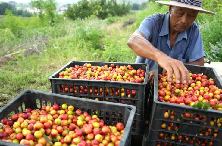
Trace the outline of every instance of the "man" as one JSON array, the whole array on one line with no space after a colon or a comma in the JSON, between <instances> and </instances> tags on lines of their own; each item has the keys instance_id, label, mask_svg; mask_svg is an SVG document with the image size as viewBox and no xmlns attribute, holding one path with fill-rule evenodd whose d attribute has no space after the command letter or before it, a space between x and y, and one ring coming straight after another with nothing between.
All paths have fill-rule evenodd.
<instances>
[{"instance_id":1,"label":"man","mask_svg":"<svg viewBox=\"0 0 222 146\"><path fill-rule=\"evenodd\" d=\"M164 69L167 71L169 81L172 81L172 75L175 74L175 78L177 83L185 83L190 82L189 73L183 63L186 63L196 65L204 65L204 60L205 54L203 48L202 39L197 24L194 22L199 12L209 14L215 14L212 12L210 12L201 8L202 4L202 0L173 0L169 1L155 1L158 3L169 6L169 11L165 14L156 14L149 16L143 20L138 29L133 34L130 38L127 44L138 56L135 63L148 63L151 71L149 76L153 76L154 73L155 63L156 62Z\"/></svg>"}]
</instances>

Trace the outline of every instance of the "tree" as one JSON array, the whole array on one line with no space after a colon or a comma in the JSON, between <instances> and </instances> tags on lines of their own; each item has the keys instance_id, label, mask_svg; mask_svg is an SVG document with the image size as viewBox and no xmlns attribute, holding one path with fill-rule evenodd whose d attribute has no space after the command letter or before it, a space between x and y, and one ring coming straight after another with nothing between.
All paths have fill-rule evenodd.
<instances>
[{"instance_id":1,"label":"tree","mask_svg":"<svg viewBox=\"0 0 222 146\"><path fill-rule=\"evenodd\" d=\"M139 10L139 4L135 3L134 2L131 6L131 10Z\"/></svg>"},{"instance_id":2,"label":"tree","mask_svg":"<svg viewBox=\"0 0 222 146\"><path fill-rule=\"evenodd\" d=\"M54 0L46 0L45 3L45 10L46 18L51 26L53 26L55 22L56 14L56 4Z\"/></svg>"},{"instance_id":3,"label":"tree","mask_svg":"<svg viewBox=\"0 0 222 146\"><path fill-rule=\"evenodd\" d=\"M4 22L5 28L6 28L10 29L13 34L17 37L20 37L21 36L22 28L20 25L20 20L13 14L12 14L11 10L6 9L5 15L6 14Z\"/></svg>"},{"instance_id":4,"label":"tree","mask_svg":"<svg viewBox=\"0 0 222 146\"><path fill-rule=\"evenodd\" d=\"M22 11L22 16L25 17L31 17L33 15L27 11Z\"/></svg>"},{"instance_id":5,"label":"tree","mask_svg":"<svg viewBox=\"0 0 222 146\"><path fill-rule=\"evenodd\" d=\"M56 17L56 4L55 0L33 0L31 1L31 5L33 8L37 8L39 11L38 15L39 17L42 22L43 23L47 22L48 23L52 26L54 25Z\"/></svg>"},{"instance_id":6,"label":"tree","mask_svg":"<svg viewBox=\"0 0 222 146\"><path fill-rule=\"evenodd\" d=\"M15 9L16 11L15 6L10 5L9 3L3 2L4 3L0 3L0 15L4 15L6 11L6 9L10 10L11 11L15 11Z\"/></svg>"},{"instance_id":7,"label":"tree","mask_svg":"<svg viewBox=\"0 0 222 146\"><path fill-rule=\"evenodd\" d=\"M139 5L139 10L142 10L146 8L147 6L147 2L144 2Z\"/></svg>"},{"instance_id":8,"label":"tree","mask_svg":"<svg viewBox=\"0 0 222 146\"><path fill-rule=\"evenodd\" d=\"M108 17L109 16L120 16L124 15L128 13L130 9L130 4L125 4L125 2L121 3L123 4L118 4L116 0L92 0L90 1L86 0L82 0L77 3L78 4L68 5L68 8L65 14L67 17L73 20L80 19L84 19L92 15L94 15L101 19L104 19Z\"/></svg>"},{"instance_id":9,"label":"tree","mask_svg":"<svg viewBox=\"0 0 222 146\"><path fill-rule=\"evenodd\" d=\"M41 21L44 22L44 1L42 0L35 0L37 1L32 0L31 2L31 6L34 8L37 8L39 11L38 15Z\"/></svg>"},{"instance_id":10,"label":"tree","mask_svg":"<svg viewBox=\"0 0 222 146\"><path fill-rule=\"evenodd\" d=\"M108 9L108 5L106 1L107 0L99 0L95 2L96 7L98 8L97 11L96 15L98 18L103 19L107 18L108 14L109 14Z\"/></svg>"},{"instance_id":11,"label":"tree","mask_svg":"<svg viewBox=\"0 0 222 146\"><path fill-rule=\"evenodd\" d=\"M77 18L74 12L74 6L71 6L69 3L67 6L67 11L66 9L65 16L66 16L70 19L72 20L76 20Z\"/></svg>"}]
</instances>

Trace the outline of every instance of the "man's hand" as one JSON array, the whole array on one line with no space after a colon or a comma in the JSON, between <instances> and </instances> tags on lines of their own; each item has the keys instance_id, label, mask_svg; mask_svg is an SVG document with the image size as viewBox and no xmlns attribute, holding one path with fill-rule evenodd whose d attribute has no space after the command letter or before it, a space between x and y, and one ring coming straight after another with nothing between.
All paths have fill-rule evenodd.
<instances>
[{"instance_id":1,"label":"man's hand","mask_svg":"<svg viewBox=\"0 0 222 146\"><path fill-rule=\"evenodd\" d=\"M176 83L181 83L186 84L184 83L189 83L190 81L189 71L187 69L184 65L183 62L180 61L172 58L163 53L158 53L156 54L157 62L160 66L161 67L167 71L167 74L168 78L167 76L168 81L172 81L173 75L174 73L175 77Z\"/></svg>"}]
</instances>

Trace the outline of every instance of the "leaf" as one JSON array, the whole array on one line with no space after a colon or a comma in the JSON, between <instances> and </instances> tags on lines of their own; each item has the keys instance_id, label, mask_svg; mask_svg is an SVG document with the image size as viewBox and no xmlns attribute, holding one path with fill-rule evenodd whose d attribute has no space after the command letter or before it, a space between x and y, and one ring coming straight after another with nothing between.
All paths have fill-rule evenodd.
<instances>
[{"instance_id":1,"label":"leaf","mask_svg":"<svg viewBox=\"0 0 222 146\"><path fill-rule=\"evenodd\" d=\"M208 109L209 107L205 105L204 104L203 109Z\"/></svg>"},{"instance_id":2,"label":"leaf","mask_svg":"<svg viewBox=\"0 0 222 146\"><path fill-rule=\"evenodd\" d=\"M78 115L83 118L84 121L85 119L86 118L82 115Z\"/></svg>"},{"instance_id":3,"label":"leaf","mask_svg":"<svg viewBox=\"0 0 222 146\"><path fill-rule=\"evenodd\" d=\"M176 129L176 135L178 135L178 129L180 128Z\"/></svg>"},{"instance_id":4,"label":"leaf","mask_svg":"<svg viewBox=\"0 0 222 146\"><path fill-rule=\"evenodd\" d=\"M52 137L52 140L53 142L57 142L57 138L56 137Z\"/></svg>"},{"instance_id":5,"label":"leaf","mask_svg":"<svg viewBox=\"0 0 222 146\"><path fill-rule=\"evenodd\" d=\"M53 145L52 141L48 138L49 137L44 134L43 136L50 145Z\"/></svg>"},{"instance_id":6,"label":"leaf","mask_svg":"<svg viewBox=\"0 0 222 146\"><path fill-rule=\"evenodd\" d=\"M204 106L212 107L210 106L212 105L208 102L204 102L204 104L203 102Z\"/></svg>"},{"instance_id":7,"label":"leaf","mask_svg":"<svg viewBox=\"0 0 222 146\"><path fill-rule=\"evenodd\" d=\"M211 104L207 102L202 103L204 104L204 105L203 109L207 109L211 108Z\"/></svg>"},{"instance_id":8,"label":"leaf","mask_svg":"<svg viewBox=\"0 0 222 146\"><path fill-rule=\"evenodd\" d=\"M197 104L195 104L191 107L196 108L197 108Z\"/></svg>"},{"instance_id":9,"label":"leaf","mask_svg":"<svg viewBox=\"0 0 222 146\"><path fill-rule=\"evenodd\" d=\"M218 105L214 105L211 107L219 108L219 106Z\"/></svg>"},{"instance_id":10,"label":"leaf","mask_svg":"<svg viewBox=\"0 0 222 146\"><path fill-rule=\"evenodd\" d=\"M197 104L197 107L200 109L202 109L203 105L203 103L199 101Z\"/></svg>"},{"instance_id":11,"label":"leaf","mask_svg":"<svg viewBox=\"0 0 222 146\"><path fill-rule=\"evenodd\" d=\"M0 128L1 130L4 126L4 124L0 123Z\"/></svg>"}]
</instances>

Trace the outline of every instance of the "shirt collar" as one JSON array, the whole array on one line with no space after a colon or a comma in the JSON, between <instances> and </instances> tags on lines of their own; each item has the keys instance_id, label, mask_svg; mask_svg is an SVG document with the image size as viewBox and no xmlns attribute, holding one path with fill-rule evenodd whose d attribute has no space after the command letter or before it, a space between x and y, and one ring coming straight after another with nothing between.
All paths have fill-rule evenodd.
<instances>
[{"instance_id":1,"label":"shirt collar","mask_svg":"<svg viewBox=\"0 0 222 146\"><path fill-rule=\"evenodd\" d=\"M170 16L168 11L164 17L163 25L162 26L161 30L159 34L159 36L162 36L169 35L169 16ZM187 39L187 34L186 30L184 31L179 33L177 40L179 41L183 39L183 38Z\"/></svg>"}]
</instances>

